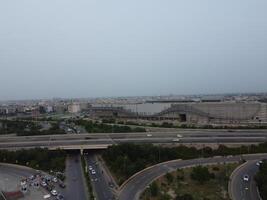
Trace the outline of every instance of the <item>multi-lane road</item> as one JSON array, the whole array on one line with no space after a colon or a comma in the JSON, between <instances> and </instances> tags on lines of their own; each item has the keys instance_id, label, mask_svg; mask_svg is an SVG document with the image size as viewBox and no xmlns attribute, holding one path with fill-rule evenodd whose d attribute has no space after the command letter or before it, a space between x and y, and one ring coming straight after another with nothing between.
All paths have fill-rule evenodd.
<instances>
[{"instance_id":1,"label":"multi-lane road","mask_svg":"<svg viewBox=\"0 0 267 200\"><path fill-rule=\"evenodd\" d=\"M95 148L99 147L105 148L110 145L114 144L127 143L179 143L183 144L202 143L202 144L209 143L219 144L222 143L237 143L241 144L248 143L259 143L267 141L267 131L255 130L244 130L236 131L232 132L223 130L182 130L174 132L157 132L135 133L116 133L78 134L56 135L34 136L0 136L0 149L9 149L32 148L38 147L57 148L59 147L64 148L70 147L77 148L80 146Z\"/></svg>"},{"instance_id":2,"label":"multi-lane road","mask_svg":"<svg viewBox=\"0 0 267 200\"><path fill-rule=\"evenodd\" d=\"M121 200L138 200L141 194L150 183L159 177L167 173L175 170L179 168L190 167L197 165L205 165L212 164L225 163L238 162L243 159L250 161L261 160L267 158L267 154L258 154L253 155L249 155L237 156L223 157L205 158L189 160L179 160L162 163L151 167L144 170L131 177L120 189L119 198ZM236 200L242 200L240 199L249 200L251 199L240 198L235 199ZM239 186L236 186L235 190L239 190ZM239 177L236 177L236 179L243 180ZM248 194L252 196L255 194Z\"/></svg>"},{"instance_id":3,"label":"multi-lane road","mask_svg":"<svg viewBox=\"0 0 267 200\"><path fill-rule=\"evenodd\" d=\"M85 179L83 175L83 172L81 164L81 158L79 154L70 154L67 156L66 163L66 173L65 171L66 179L66 188L64 192L66 199L73 199L86 200L88 199L87 196L86 184Z\"/></svg>"},{"instance_id":4,"label":"multi-lane road","mask_svg":"<svg viewBox=\"0 0 267 200\"><path fill-rule=\"evenodd\" d=\"M260 199L256 184L254 177L259 169L259 168L256 164L257 161L253 160L245 163L239 167L233 172L229 186L229 192L231 195L232 199L237 200L260 200ZM244 181L244 175L248 175L249 179L248 181Z\"/></svg>"},{"instance_id":5,"label":"multi-lane road","mask_svg":"<svg viewBox=\"0 0 267 200\"><path fill-rule=\"evenodd\" d=\"M90 153L86 155L87 166L91 166L95 173L93 174L91 169L89 173L90 175L91 181L96 197L97 200L111 200L115 199L115 197L112 192L110 187L108 181L104 175L103 171L104 170L100 167L95 155Z\"/></svg>"}]
</instances>

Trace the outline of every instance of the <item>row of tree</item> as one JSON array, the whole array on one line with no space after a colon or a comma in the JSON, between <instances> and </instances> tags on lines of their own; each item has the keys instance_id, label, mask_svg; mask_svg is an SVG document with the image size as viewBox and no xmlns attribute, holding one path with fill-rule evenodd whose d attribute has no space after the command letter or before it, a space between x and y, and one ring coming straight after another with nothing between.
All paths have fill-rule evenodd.
<instances>
[{"instance_id":1,"label":"row of tree","mask_svg":"<svg viewBox=\"0 0 267 200\"><path fill-rule=\"evenodd\" d=\"M267 162L265 161L266 162L262 162L264 163L260 165L259 172L256 174L255 179L259 189L260 194L263 200L267 200Z\"/></svg>"},{"instance_id":2,"label":"row of tree","mask_svg":"<svg viewBox=\"0 0 267 200\"><path fill-rule=\"evenodd\" d=\"M191 159L201 157L223 156L230 155L234 155L252 153L267 153L267 143L256 145L252 145L248 147L246 146L231 148L221 145L216 149L212 149L209 147L205 147L201 149L197 149L193 147L180 146L171 148L167 147L156 146L151 144L122 144L110 147L102 153L103 157L113 173L118 177L118 181L121 183L135 173L149 166L162 162L175 159Z\"/></svg>"},{"instance_id":3,"label":"row of tree","mask_svg":"<svg viewBox=\"0 0 267 200\"><path fill-rule=\"evenodd\" d=\"M63 172L65 170L65 166L66 152L62 150L59 150L51 151L47 149L43 149L35 148L37 149L12 151L0 150L0 162L17 164L31 167L35 169L38 169L46 171L50 171L50 170Z\"/></svg>"}]
</instances>

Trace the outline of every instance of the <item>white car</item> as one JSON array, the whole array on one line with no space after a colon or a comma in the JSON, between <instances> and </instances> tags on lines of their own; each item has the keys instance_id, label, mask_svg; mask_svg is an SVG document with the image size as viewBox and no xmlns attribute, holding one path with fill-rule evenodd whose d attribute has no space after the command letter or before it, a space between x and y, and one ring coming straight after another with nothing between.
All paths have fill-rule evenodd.
<instances>
[{"instance_id":1,"label":"white car","mask_svg":"<svg viewBox=\"0 0 267 200\"><path fill-rule=\"evenodd\" d=\"M97 173L95 172L97 171L93 170L90 172L94 175Z\"/></svg>"},{"instance_id":2,"label":"white car","mask_svg":"<svg viewBox=\"0 0 267 200\"><path fill-rule=\"evenodd\" d=\"M56 177L55 177L51 180L56 183L58 182L58 181Z\"/></svg>"},{"instance_id":3,"label":"white car","mask_svg":"<svg viewBox=\"0 0 267 200\"><path fill-rule=\"evenodd\" d=\"M177 134L178 139L179 138L182 138L183 136L179 134Z\"/></svg>"},{"instance_id":4,"label":"white car","mask_svg":"<svg viewBox=\"0 0 267 200\"><path fill-rule=\"evenodd\" d=\"M263 162L264 161L259 161L255 164L258 166L260 166Z\"/></svg>"},{"instance_id":5,"label":"white car","mask_svg":"<svg viewBox=\"0 0 267 200\"><path fill-rule=\"evenodd\" d=\"M147 134L147 137L152 137L152 134Z\"/></svg>"},{"instance_id":6,"label":"white car","mask_svg":"<svg viewBox=\"0 0 267 200\"><path fill-rule=\"evenodd\" d=\"M44 199L48 199L52 196L49 194L47 194L43 196Z\"/></svg>"},{"instance_id":7,"label":"white car","mask_svg":"<svg viewBox=\"0 0 267 200\"><path fill-rule=\"evenodd\" d=\"M47 183L44 181L42 181L41 184L44 188L45 187L47 186Z\"/></svg>"},{"instance_id":8,"label":"white car","mask_svg":"<svg viewBox=\"0 0 267 200\"><path fill-rule=\"evenodd\" d=\"M52 190L51 193L53 196L57 196L57 194L58 194L56 190Z\"/></svg>"},{"instance_id":9,"label":"white car","mask_svg":"<svg viewBox=\"0 0 267 200\"><path fill-rule=\"evenodd\" d=\"M23 186L27 185L27 181L25 180L21 180L21 186Z\"/></svg>"},{"instance_id":10,"label":"white car","mask_svg":"<svg viewBox=\"0 0 267 200\"><path fill-rule=\"evenodd\" d=\"M248 176L247 174L243 176L243 180L248 182L249 180L249 174Z\"/></svg>"},{"instance_id":11,"label":"white car","mask_svg":"<svg viewBox=\"0 0 267 200\"><path fill-rule=\"evenodd\" d=\"M92 166L90 166L88 167L90 171L93 170Z\"/></svg>"},{"instance_id":12,"label":"white car","mask_svg":"<svg viewBox=\"0 0 267 200\"><path fill-rule=\"evenodd\" d=\"M177 138L175 138L171 141L175 142L179 142L181 140Z\"/></svg>"}]
</instances>

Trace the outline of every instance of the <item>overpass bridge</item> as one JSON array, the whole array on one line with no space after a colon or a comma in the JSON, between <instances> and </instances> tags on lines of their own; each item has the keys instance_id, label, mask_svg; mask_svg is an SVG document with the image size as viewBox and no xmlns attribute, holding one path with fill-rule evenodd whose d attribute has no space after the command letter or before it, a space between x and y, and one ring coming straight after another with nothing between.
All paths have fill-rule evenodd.
<instances>
[{"instance_id":1,"label":"overpass bridge","mask_svg":"<svg viewBox=\"0 0 267 200\"><path fill-rule=\"evenodd\" d=\"M226 130L187 130L183 129L172 132L157 132L135 133L101 133L57 135L29 136L0 136L0 149L12 150L36 148L47 148L52 150L56 149L75 150L83 150L87 149L96 150L105 149L112 145L127 143L144 144L150 143L153 144L171 144L175 145L186 144L241 144L239 145L248 144L255 144L265 142L267 142L267 130L236 130L233 132L229 132Z\"/></svg>"}]
</instances>

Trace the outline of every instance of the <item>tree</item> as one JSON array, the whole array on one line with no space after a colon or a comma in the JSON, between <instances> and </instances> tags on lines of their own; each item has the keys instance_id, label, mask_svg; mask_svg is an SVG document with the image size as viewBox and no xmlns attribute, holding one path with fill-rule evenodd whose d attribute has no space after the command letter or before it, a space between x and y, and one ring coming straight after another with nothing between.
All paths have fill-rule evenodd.
<instances>
[{"instance_id":1,"label":"tree","mask_svg":"<svg viewBox=\"0 0 267 200\"><path fill-rule=\"evenodd\" d=\"M168 173L167 173L165 177L166 177L168 184L171 184L173 182L173 178L172 174Z\"/></svg>"},{"instance_id":2,"label":"tree","mask_svg":"<svg viewBox=\"0 0 267 200\"><path fill-rule=\"evenodd\" d=\"M177 200L193 200L193 197L189 194L185 194L183 195L179 195L174 199Z\"/></svg>"},{"instance_id":3,"label":"tree","mask_svg":"<svg viewBox=\"0 0 267 200\"><path fill-rule=\"evenodd\" d=\"M201 185L202 184L210 180L210 179L215 177L216 176L212 173L210 173L207 167L197 166L198 167L194 167L191 174L191 179L198 181Z\"/></svg>"},{"instance_id":4,"label":"tree","mask_svg":"<svg viewBox=\"0 0 267 200\"><path fill-rule=\"evenodd\" d=\"M255 178L257 184L259 189L259 191L263 200L267 200L267 162L265 162L267 161L263 162L263 164L261 164L259 171L256 175Z\"/></svg>"},{"instance_id":5,"label":"tree","mask_svg":"<svg viewBox=\"0 0 267 200\"><path fill-rule=\"evenodd\" d=\"M151 196L155 197L158 196L159 192L159 188L157 184L155 183L157 182L153 182L150 187L151 195Z\"/></svg>"}]
</instances>

